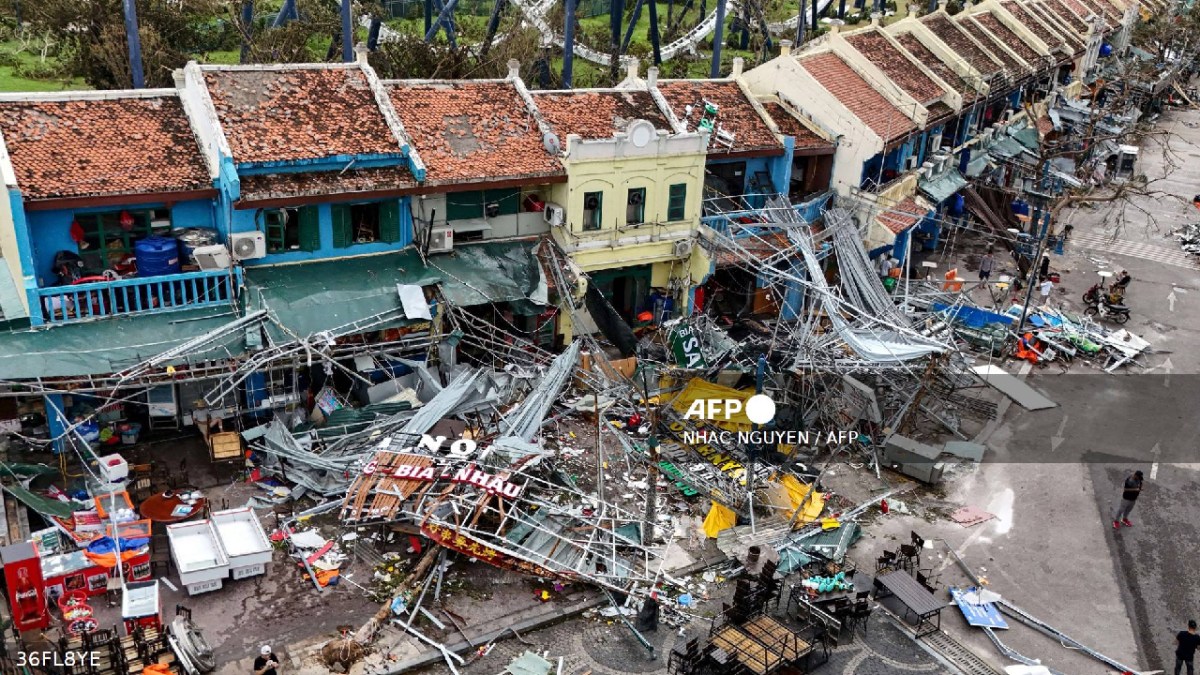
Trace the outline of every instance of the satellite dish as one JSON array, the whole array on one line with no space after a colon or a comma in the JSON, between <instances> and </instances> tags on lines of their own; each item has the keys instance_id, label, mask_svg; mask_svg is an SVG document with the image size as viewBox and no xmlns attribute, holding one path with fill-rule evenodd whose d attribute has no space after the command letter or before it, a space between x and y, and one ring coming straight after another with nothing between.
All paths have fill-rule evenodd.
<instances>
[{"instance_id":1,"label":"satellite dish","mask_svg":"<svg viewBox=\"0 0 1200 675\"><path fill-rule=\"evenodd\" d=\"M631 142L635 147L642 148L646 147L655 137L657 132L653 124L648 121L639 119L631 122L627 130L627 135Z\"/></svg>"},{"instance_id":2,"label":"satellite dish","mask_svg":"<svg viewBox=\"0 0 1200 675\"><path fill-rule=\"evenodd\" d=\"M559 154L561 150L561 142L557 135L552 132L546 132L543 136L543 147L548 154L555 156Z\"/></svg>"}]
</instances>

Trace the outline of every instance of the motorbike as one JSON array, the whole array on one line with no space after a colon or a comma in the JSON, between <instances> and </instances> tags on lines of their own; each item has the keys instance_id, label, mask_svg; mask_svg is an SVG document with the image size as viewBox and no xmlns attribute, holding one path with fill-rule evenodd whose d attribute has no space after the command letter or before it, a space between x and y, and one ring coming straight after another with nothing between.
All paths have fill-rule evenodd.
<instances>
[{"instance_id":1,"label":"motorbike","mask_svg":"<svg viewBox=\"0 0 1200 675\"><path fill-rule=\"evenodd\" d=\"M1110 320L1118 324L1124 324L1130 319L1130 310L1127 306L1119 304L1111 304L1106 300L1101 301L1094 301L1084 310L1085 314L1091 317L1095 317L1101 320Z\"/></svg>"}]
</instances>

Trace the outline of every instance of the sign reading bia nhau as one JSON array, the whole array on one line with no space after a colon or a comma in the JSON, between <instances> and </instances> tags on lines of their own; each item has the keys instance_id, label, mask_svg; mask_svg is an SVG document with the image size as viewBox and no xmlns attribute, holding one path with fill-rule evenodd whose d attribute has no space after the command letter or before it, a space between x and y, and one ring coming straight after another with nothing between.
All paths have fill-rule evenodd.
<instances>
[{"instance_id":1,"label":"sign reading bia nhau","mask_svg":"<svg viewBox=\"0 0 1200 675\"><path fill-rule=\"evenodd\" d=\"M392 478L403 480L428 481L444 481L474 485L489 493L515 499L522 493L523 486L509 482L502 477L482 470L472 465L456 468L445 461L454 463L470 460L477 450L475 442L469 439L457 439L451 446L448 456L436 456L400 453L400 463L384 462ZM445 436L435 437L424 435L418 447L438 452L446 440ZM373 475L379 471L381 463L377 457L364 465L362 475ZM424 463L431 459L441 462L432 466Z\"/></svg>"}]
</instances>

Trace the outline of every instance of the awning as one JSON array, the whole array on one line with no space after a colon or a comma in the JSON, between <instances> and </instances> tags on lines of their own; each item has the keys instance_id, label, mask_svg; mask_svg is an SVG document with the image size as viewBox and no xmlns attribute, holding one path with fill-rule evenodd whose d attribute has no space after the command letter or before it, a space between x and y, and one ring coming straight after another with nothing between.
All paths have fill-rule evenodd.
<instances>
[{"instance_id":1,"label":"awning","mask_svg":"<svg viewBox=\"0 0 1200 675\"><path fill-rule=\"evenodd\" d=\"M923 179L918 181L918 188L924 194L935 204L940 204L966 185L967 181L956 169L949 169L930 179Z\"/></svg>"},{"instance_id":2,"label":"awning","mask_svg":"<svg viewBox=\"0 0 1200 675\"><path fill-rule=\"evenodd\" d=\"M916 225L933 210L913 196L909 196L896 205L889 208L876 216L876 221L893 234L898 235L910 229Z\"/></svg>"},{"instance_id":3,"label":"awning","mask_svg":"<svg viewBox=\"0 0 1200 675\"><path fill-rule=\"evenodd\" d=\"M1013 134L1013 138L1026 148L1037 153L1040 147L1040 139L1036 128L1025 128Z\"/></svg>"},{"instance_id":4,"label":"awning","mask_svg":"<svg viewBox=\"0 0 1200 675\"><path fill-rule=\"evenodd\" d=\"M989 153L979 153L973 157L968 164L965 176L968 178L974 178L978 177L984 173L988 167L989 157Z\"/></svg>"},{"instance_id":5,"label":"awning","mask_svg":"<svg viewBox=\"0 0 1200 675\"><path fill-rule=\"evenodd\" d=\"M533 252L534 242L475 243L455 248L452 254L435 254L428 257L428 266L412 248L393 253L291 265L251 268L246 271L247 303L250 309L267 309L273 318L301 337L346 326L352 322L379 317L378 328L416 322L420 320L405 316L398 290L401 285L421 286L440 285L447 302L462 307L498 302L517 302L526 310L546 305L548 292L542 268Z\"/></svg>"},{"instance_id":6,"label":"awning","mask_svg":"<svg viewBox=\"0 0 1200 675\"><path fill-rule=\"evenodd\" d=\"M1005 159L1020 155L1025 153L1026 149L1024 145L1013 138L1006 136L1001 136L996 139L988 149L988 154L1001 159Z\"/></svg>"},{"instance_id":7,"label":"awning","mask_svg":"<svg viewBox=\"0 0 1200 675\"><path fill-rule=\"evenodd\" d=\"M39 495L18 486L10 485L3 485L3 490L9 493L16 499L43 516L55 516L61 518L69 518L75 511L71 504Z\"/></svg>"},{"instance_id":8,"label":"awning","mask_svg":"<svg viewBox=\"0 0 1200 675\"><path fill-rule=\"evenodd\" d=\"M218 328L236 319L232 314L212 308L160 314L116 318L70 324L41 330L27 330L0 334L0 371L5 379L23 379L99 375L117 372ZM214 359L240 354L245 348L244 332L226 337L199 353L189 355L194 361ZM187 360L182 358L171 362L176 365Z\"/></svg>"}]
</instances>

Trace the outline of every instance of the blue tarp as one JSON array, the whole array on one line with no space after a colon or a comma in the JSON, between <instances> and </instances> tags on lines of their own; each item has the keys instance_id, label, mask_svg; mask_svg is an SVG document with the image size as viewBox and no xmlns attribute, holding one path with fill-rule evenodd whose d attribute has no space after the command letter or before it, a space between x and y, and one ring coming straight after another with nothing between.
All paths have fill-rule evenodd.
<instances>
[{"instance_id":1,"label":"blue tarp","mask_svg":"<svg viewBox=\"0 0 1200 675\"><path fill-rule=\"evenodd\" d=\"M931 306L935 312L947 312L947 318L962 324L970 328L981 328L989 324L998 324L1010 325L1017 319L1009 315L995 313L965 305L956 307L942 303L935 303Z\"/></svg>"}]
</instances>

